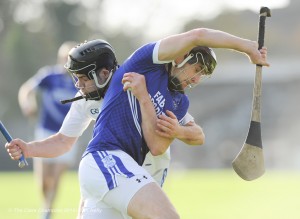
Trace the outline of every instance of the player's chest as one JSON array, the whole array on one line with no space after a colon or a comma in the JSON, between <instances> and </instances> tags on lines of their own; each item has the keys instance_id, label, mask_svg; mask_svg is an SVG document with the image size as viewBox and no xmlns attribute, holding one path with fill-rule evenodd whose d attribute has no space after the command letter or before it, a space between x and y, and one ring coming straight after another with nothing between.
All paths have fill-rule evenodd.
<instances>
[{"instance_id":1,"label":"player's chest","mask_svg":"<svg viewBox=\"0 0 300 219\"><path fill-rule=\"evenodd\" d=\"M90 103L88 104L86 104L86 110L85 110L88 115L92 120L96 120L100 113L101 106L101 102L99 101L86 101Z\"/></svg>"},{"instance_id":2,"label":"player's chest","mask_svg":"<svg viewBox=\"0 0 300 219\"><path fill-rule=\"evenodd\" d=\"M170 92L168 89L167 83L163 83L159 82L153 86L147 86L149 94L149 96L154 106L157 115L164 114L167 110L176 111L180 104L181 94L177 93Z\"/></svg>"}]
</instances>

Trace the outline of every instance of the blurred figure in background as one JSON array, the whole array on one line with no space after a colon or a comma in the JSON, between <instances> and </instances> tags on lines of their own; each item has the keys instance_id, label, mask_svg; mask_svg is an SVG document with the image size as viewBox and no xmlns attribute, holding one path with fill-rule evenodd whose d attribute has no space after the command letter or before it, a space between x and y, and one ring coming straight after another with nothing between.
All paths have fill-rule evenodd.
<instances>
[{"instance_id":1,"label":"blurred figure in background","mask_svg":"<svg viewBox=\"0 0 300 219\"><path fill-rule=\"evenodd\" d=\"M21 86L19 92L19 103L22 111L25 116L30 119L36 118L38 115L38 122L36 123L35 138L36 140L43 139L58 132L66 115L70 108L71 104L61 104L60 101L76 94L77 90L75 87L72 79L63 66L66 62L69 50L73 48L78 43L71 41L67 41L62 44L58 50L57 61L56 65L43 67L32 77ZM51 209L53 205L62 173L75 163L78 147L72 147L73 149L67 153L56 158L34 158L34 171L38 181L38 185L42 192L43 198L43 219L49 219L51 215Z\"/></svg>"}]
</instances>

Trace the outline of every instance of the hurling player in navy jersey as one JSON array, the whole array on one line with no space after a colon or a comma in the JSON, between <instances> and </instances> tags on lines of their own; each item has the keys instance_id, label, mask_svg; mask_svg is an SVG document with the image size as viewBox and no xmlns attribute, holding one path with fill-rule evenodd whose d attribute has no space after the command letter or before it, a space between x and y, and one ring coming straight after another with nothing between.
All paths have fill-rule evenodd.
<instances>
[{"instance_id":1,"label":"hurling player in navy jersey","mask_svg":"<svg viewBox=\"0 0 300 219\"><path fill-rule=\"evenodd\" d=\"M153 155L159 155L165 152L173 140L173 137L164 137L160 134L164 131L160 125L160 117L172 111L180 123L189 106L189 101L183 90L191 88L199 84L202 78L211 75L216 65L216 57L211 48L222 48L234 50L246 55L252 63L269 66L266 60L268 50L264 47L259 51L257 42L242 38L217 30L199 28L179 34L170 36L158 41L144 45L134 52L115 73L108 89L103 103L101 112L96 121L92 140L89 143L82 159L79 170L79 175L82 194L87 198L102 201L120 211L126 218L126 214L133 218L180 218L174 207L162 190L154 181L150 175L141 167L146 154L149 150Z\"/></svg>"}]
</instances>

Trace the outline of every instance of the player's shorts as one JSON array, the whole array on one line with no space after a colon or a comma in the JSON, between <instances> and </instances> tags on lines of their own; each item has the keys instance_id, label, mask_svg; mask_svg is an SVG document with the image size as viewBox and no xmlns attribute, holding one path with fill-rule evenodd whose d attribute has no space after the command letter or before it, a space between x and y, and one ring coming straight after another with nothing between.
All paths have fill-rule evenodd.
<instances>
[{"instance_id":1,"label":"player's shorts","mask_svg":"<svg viewBox=\"0 0 300 219\"><path fill-rule=\"evenodd\" d=\"M93 209L88 209L84 207L83 211L100 211L103 207L103 203L108 206L115 208L126 218L128 205L133 196L144 186L155 181L147 171L136 163L133 158L126 153L120 150L115 150L113 151L98 151L87 154L81 161L79 167L79 177L81 196L85 204L86 203L96 203Z\"/></svg>"},{"instance_id":2,"label":"player's shorts","mask_svg":"<svg viewBox=\"0 0 300 219\"><path fill-rule=\"evenodd\" d=\"M79 149L75 143L71 149L71 150L64 154L60 156L52 158L33 158L37 160L42 159L44 163L45 162L50 163L67 164L69 166L73 166L78 158L77 157ZM41 140L47 138L52 135L57 133L52 131L40 128L39 128L35 130L35 136L36 140Z\"/></svg>"},{"instance_id":3,"label":"player's shorts","mask_svg":"<svg viewBox=\"0 0 300 219\"><path fill-rule=\"evenodd\" d=\"M171 159L170 150L170 146L167 151L163 154L162 155L154 156L149 152L147 154L144 162L142 166L143 168L147 170L147 171L161 187L162 187L166 178L170 164Z\"/></svg>"}]
</instances>

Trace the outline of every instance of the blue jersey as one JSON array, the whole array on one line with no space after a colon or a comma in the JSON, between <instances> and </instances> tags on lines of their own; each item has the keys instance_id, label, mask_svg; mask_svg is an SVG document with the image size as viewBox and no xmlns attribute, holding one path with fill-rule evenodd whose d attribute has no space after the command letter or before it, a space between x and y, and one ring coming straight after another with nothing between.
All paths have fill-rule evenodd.
<instances>
[{"instance_id":1,"label":"blue jersey","mask_svg":"<svg viewBox=\"0 0 300 219\"><path fill-rule=\"evenodd\" d=\"M178 92L170 92L168 89L168 73L165 64L158 64L153 61L153 54L156 43L152 43L144 46L135 51L114 74L111 82L104 99L101 112L97 119L94 127L93 138L89 143L83 156L93 151L114 150L122 150L130 155L138 164L142 164L146 154L149 150L144 139L141 127L142 118L139 104L136 98L129 91L124 93L122 83L121 83L124 73L131 72L136 72L145 76L147 88L151 99L154 105L157 115L163 114L168 110L172 111L177 117L179 121L183 118L186 113L189 106L189 102L187 96Z\"/></svg>"},{"instance_id":2,"label":"blue jersey","mask_svg":"<svg viewBox=\"0 0 300 219\"><path fill-rule=\"evenodd\" d=\"M57 65L58 66L49 66L41 68L35 76L30 79L34 84L35 88L41 89L41 99L42 103L41 105L39 122L38 126L41 128L56 132L60 129L65 116L70 108L70 104L61 104L60 101L72 97L74 97L77 91L71 78L65 71L64 68Z\"/></svg>"}]
</instances>

